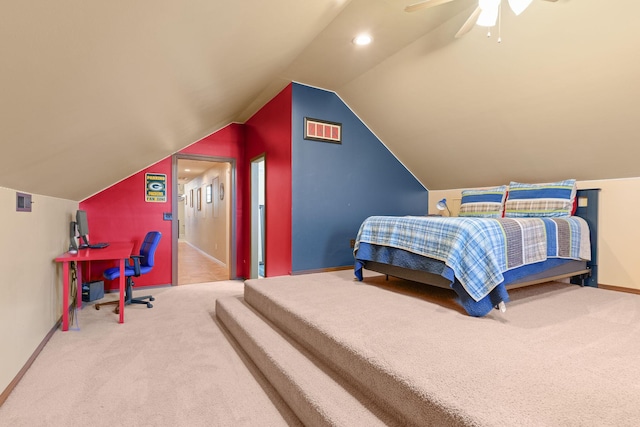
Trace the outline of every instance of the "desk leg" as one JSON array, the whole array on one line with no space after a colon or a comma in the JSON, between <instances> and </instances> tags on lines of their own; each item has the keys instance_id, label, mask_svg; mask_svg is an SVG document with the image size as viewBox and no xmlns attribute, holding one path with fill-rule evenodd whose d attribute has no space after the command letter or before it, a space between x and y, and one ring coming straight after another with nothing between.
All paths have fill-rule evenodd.
<instances>
[{"instance_id":1,"label":"desk leg","mask_svg":"<svg viewBox=\"0 0 640 427\"><path fill-rule=\"evenodd\" d=\"M65 261L63 264L63 288L62 303L63 307L62 314L62 331L68 331L69 313L69 262Z\"/></svg>"},{"instance_id":2,"label":"desk leg","mask_svg":"<svg viewBox=\"0 0 640 427\"><path fill-rule=\"evenodd\" d=\"M119 284L119 323L124 323L124 307L125 285L125 259L120 259L119 266L120 271Z\"/></svg>"}]
</instances>

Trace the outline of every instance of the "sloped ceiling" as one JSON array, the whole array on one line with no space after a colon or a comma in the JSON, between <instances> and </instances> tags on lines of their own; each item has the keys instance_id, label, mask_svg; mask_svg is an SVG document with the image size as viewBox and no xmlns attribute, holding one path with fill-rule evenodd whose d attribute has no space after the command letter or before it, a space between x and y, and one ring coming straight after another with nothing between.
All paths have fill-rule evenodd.
<instances>
[{"instance_id":1,"label":"sloped ceiling","mask_svg":"<svg viewBox=\"0 0 640 427\"><path fill-rule=\"evenodd\" d=\"M518 18L505 7L501 27L501 44L478 27L459 40L452 37L478 3L473 0L459 0L410 14L402 11L412 0L273 0L265 1L155 0L95 2L66 0L5 3L0 14L0 141L0 186L79 201L200 139L232 121L243 122L291 80L335 91L365 122L429 190L501 184L513 180L537 182L573 177L583 180L640 176L635 138L639 135L640 63L639 1L558 0L554 3L537 0ZM360 31L369 31L375 40L368 48L355 47L350 40Z\"/></svg>"}]
</instances>

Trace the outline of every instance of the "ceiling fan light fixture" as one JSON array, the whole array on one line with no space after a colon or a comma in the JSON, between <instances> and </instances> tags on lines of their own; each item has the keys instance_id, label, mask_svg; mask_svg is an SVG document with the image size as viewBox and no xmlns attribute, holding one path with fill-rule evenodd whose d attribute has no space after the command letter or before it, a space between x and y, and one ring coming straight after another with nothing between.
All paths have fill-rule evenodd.
<instances>
[{"instance_id":1,"label":"ceiling fan light fixture","mask_svg":"<svg viewBox=\"0 0 640 427\"><path fill-rule=\"evenodd\" d=\"M479 7L483 10L492 9L496 9L500 6L501 0L479 0Z\"/></svg>"},{"instance_id":2,"label":"ceiling fan light fixture","mask_svg":"<svg viewBox=\"0 0 640 427\"><path fill-rule=\"evenodd\" d=\"M532 2L534 0L508 0L511 10L516 14L514 15L519 15L527 9Z\"/></svg>"},{"instance_id":3,"label":"ceiling fan light fixture","mask_svg":"<svg viewBox=\"0 0 640 427\"><path fill-rule=\"evenodd\" d=\"M464 23L455 35L456 39L466 34L476 25L488 27L488 36L490 36L491 27L498 26L498 42L501 41L500 35L501 17L501 6L502 0L478 0L478 5ZM405 7L405 12L412 12L423 9L427 9L436 6L454 1L455 0L420 0L415 3ZM529 7L533 0L507 0L511 9L515 15L519 15ZM559 0L545 0L548 2L556 2Z\"/></svg>"},{"instance_id":4,"label":"ceiling fan light fixture","mask_svg":"<svg viewBox=\"0 0 640 427\"><path fill-rule=\"evenodd\" d=\"M477 25L485 27L491 27L495 26L497 21L501 0L479 0L479 8L482 10L476 22Z\"/></svg>"}]
</instances>

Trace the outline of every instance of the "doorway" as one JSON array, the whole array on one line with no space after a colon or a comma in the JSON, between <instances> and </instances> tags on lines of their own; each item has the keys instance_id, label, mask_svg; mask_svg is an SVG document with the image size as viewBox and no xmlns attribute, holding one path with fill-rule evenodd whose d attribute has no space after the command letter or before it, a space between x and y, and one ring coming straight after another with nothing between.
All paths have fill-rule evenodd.
<instances>
[{"instance_id":1,"label":"doorway","mask_svg":"<svg viewBox=\"0 0 640 427\"><path fill-rule=\"evenodd\" d=\"M265 179L266 172L265 161L265 156L261 155L251 160L251 257L250 278L262 278L266 277L266 255L265 251L266 243L266 212Z\"/></svg>"},{"instance_id":2,"label":"doorway","mask_svg":"<svg viewBox=\"0 0 640 427\"><path fill-rule=\"evenodd\" d=\"M201 156L175 154L173 158L173 187L175 195L173 209L172 245L173 285L180 285L228 280L235 277L235 246L234 242L235 228L235 161L231 159Z\"/></svg>"}]
</instances>

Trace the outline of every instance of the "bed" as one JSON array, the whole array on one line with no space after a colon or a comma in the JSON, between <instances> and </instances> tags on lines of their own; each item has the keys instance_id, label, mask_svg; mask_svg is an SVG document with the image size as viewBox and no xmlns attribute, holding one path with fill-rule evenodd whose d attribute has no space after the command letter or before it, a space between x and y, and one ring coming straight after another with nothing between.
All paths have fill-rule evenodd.
<instances>
[{"instance_id":1,"label":"bed","mask_svg":"<svg viewBox=\"0 0 640 427\"><path fill-rule=\"evenodd\" d=\"M576 190L574 179L548 184L523 184L517 183L485 190L470 190L463 193L459 217L423 216L407 216L403 217L373 216L366 219L360 227L354 249L354 271L358 280L363 280L363 269L434 286L453 289L461 306L472 316L484 316L496 307L504 311L509 300L508 289L568 278L571 283L597 287L597 243L598 189Z\"/></svg>"}]
</instances>

